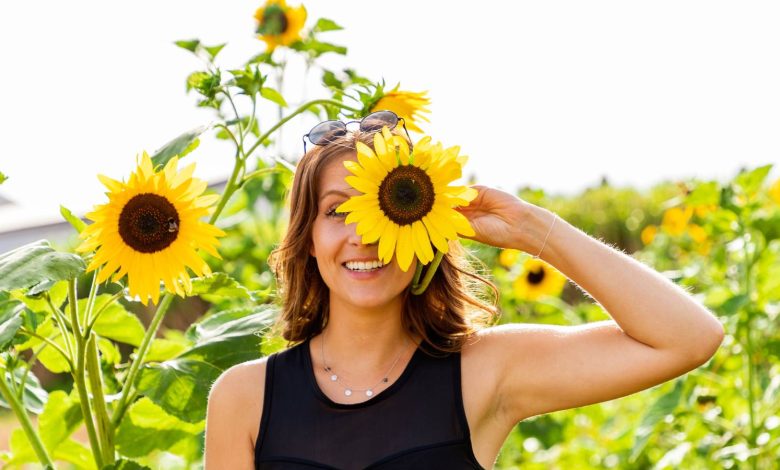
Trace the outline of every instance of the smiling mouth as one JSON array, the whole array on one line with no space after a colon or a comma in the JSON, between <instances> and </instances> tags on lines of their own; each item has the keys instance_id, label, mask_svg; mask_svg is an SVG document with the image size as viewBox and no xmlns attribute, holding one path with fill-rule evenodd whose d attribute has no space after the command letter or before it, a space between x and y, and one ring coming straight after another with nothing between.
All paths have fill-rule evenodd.
<instances>
[{"instance_id":1,"label":"smiling mouth","mask_svg":"<svg viewBox=\"0 0 780 470\"><path fill-rule=\"evenodd\" d=\"M341 264L346 269L353 272L371 272L380 270L386 266L386 264L382 264L381 261L367 262L346 262Z\"/></svg>"}]
</instances>

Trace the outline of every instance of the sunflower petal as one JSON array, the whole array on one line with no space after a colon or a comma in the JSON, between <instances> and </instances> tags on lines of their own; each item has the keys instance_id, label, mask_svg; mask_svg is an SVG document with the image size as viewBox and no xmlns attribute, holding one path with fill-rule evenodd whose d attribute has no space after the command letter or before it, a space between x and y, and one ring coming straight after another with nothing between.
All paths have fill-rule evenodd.
<instances>
[{"instance_id":1,"label":"sunflower petal","mask_svg":"<svg viewBox=\"0 0 780 470\"><path fill-rule=\"evenodd\" d=\"M379 248L378 246L379 256L383 263L387 264L392 260L395 250L399 232L399 226L394 222L390 221L390 222L379 239Z\"/></svg>"},{"instance_id":2,"label":"sunflower petal","mask_svg":"<svg viewBox=\"0 0 780 470\"><path fill-rule=\"evenodd\" d=\"M348 176L344 179L351 186L361 192L367 194L378 194L379 185L372 181L365 179L358 178L354 176Z\"/></svg>"},{"instance_id":3,"label":"sunflower petal","mask_svg":"<svg viewBox=\"0 0 780 470\"><path fill-rule=\"evenodd\" d=\"M414 242L412 236L412 230L411 225L400 225L398 240L396 250L396 254L397 260L402 271L407 272L414 258Z\"/></svg>"},{"instance_id":4,"label":"sunflower petal","mask_svg":"<svg viewBox=\"0 0 780 470\"><path fill-rule=\"evenodd\" d=\"M431 241L436 248L443 253L447 253L449 247L446 239L434 226L431 222L429 216L427 215L422 218L422 221L427 229Z\"/></svg>"},{"instance_id":5,"label":"sunflower petal","mask_svg":"<svg viewBox=\"0 0 780 470\"><path fill-rule=\"evenodd\" d=\"M418 257L424 265L433 260L434 255L431 247L431 243L426 230L422 222L418 220L412 224L412 230L413 236L416 242L416 252Z\"/></svg>"}]
</instances>

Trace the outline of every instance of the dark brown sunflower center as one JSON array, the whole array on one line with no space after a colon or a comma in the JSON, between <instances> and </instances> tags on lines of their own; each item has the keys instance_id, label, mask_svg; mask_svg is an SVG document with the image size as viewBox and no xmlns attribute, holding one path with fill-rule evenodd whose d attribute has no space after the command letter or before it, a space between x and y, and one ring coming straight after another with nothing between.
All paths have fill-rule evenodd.
<instances>
[{"instance_id":1,"label":"dark brown sunflower center","mask_svg":"<svg viewBox=\"0 0 780 470\"><path fill-rule=\"evenodd\" d=\"M537 271L530 271L527 275L527 279L528 283L534 285L542 283L545 276L545 271L543 267L539 267Z\"/></svg>"},{"instance_id":2,"label":"dark brown sunflower center","mask_svg":"<svg viewBox=\"0 0 780 470\"><path fill-rule=\"evenodd\" d=\"M262 18L257 30L257 33L265 35L281 35L287 30L289 23L286 15L283 9L277 5L270 5L264 10Z\"/></svg>"},{"instance_id":3,"label":"dark brown sunflower center","mask_svg":"<svg viewBox=\"0 0 780 470\"><path fill-rule=\"evenodd\" d=\"M119 219L119 233L125 243L135 250L144 253L152 253L163 250L176 240L179 232L179 216L174 206L165 198L156 194L144 193L135 196L126 203L121 212Z\"/></svg>"},{"instance_id":4,"label":"dark brown sunflower center","mask_svg":"<svg viewBox=\"0 0 780 470\"><path fill-rule=\"evenodd\" d=\"M421 219L433 208L435 193L433 183L425 171L412 165L404 165L396 168L389 173L382 182L379 189L379 203L381 209L389 219L400 225L406 225Z\"/></svg>"}]
</instances>

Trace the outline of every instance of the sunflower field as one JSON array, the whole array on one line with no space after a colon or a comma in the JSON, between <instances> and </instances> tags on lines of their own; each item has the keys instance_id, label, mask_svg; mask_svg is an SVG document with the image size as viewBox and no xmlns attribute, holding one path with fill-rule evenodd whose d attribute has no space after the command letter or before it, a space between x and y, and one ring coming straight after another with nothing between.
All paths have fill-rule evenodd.
<instances>
[{"instance_id":1,"label":"sunflower field","mask_svg":"<svg viewBox=\"0 0 780 470\"><path fill-rule=\"evenodd\" d=\"M429 116L427 93L363 76L356 69L332 70L319 66L321 86L317 98L292 105L279 90L289 60L315 64L326 54L346 54L346 47L328 42L328 32L342 29L334 19L308 17L304 6L269 0L255 11L258 52L241 64L221 64L219 55L225 44L208 45L195 38L176 42L182 53L197 55L205 66L182 78L197 107L213 111L212 123L185 131L152 154L141 153L131 175L97 175L108 192L83 219L61 206L62 216L74 229L68 241L39 240L0 255L0 418L10 428L0 454L5 468L72 468L83 469L202 468L206 405L211 386L226 368L284 349L286 343L271 330L278 308L275 279L267 260L286 230L289 192L296 162L278 155L280 129L304 113L324 119L353 120L382 109L394 111L424 150L431 140L423 135ZM602 184L570 198L548 194L538 188L519 188L518 197L549 209L587 233L629 253L683 287L719 316L728 333L722 347L707 364L665 384L613 401L526 419L510 433L495 464L498 469L679 468L773 469L780 460L780 208L780 180L770 181L771 165L743 169L727 181L685 181L662 183L644 192ZM502 250L466 240L462 243L488 269L485 274L499 286L500 321L578 325L609 318L602 308L551 266L518 250ZM401 232L380 251L391 258L394 247L408 268L414 256L434 260L430 244L408 247L425 234L438 250L467 229L435 219ZM209 188L187 158L204 138L224 140L232 146L233 165L224 186ZM474 195L463 186L449 194L454 204L466 205ZM453 179L444 158L435 175L445 184ZM435 150L459 161L457 150ZM365 206L355 203L340 210L358 212ZM413 167L401 157L390 167ZM270 116L259 112L272 105ZM364 165L355 172L373 171Z\"/></svg>"}]
</instances>

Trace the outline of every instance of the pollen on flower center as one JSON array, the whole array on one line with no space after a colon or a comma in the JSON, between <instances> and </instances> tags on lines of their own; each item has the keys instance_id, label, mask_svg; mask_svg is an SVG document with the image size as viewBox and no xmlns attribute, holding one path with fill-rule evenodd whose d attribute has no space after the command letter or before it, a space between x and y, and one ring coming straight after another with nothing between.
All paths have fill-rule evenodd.
<instances>
[{"instance_id":1,"label":"pollen on flower center","mask_svg":"<svg viewBox=\"0 0 780 470\"><path fill-rule=\"evenodd\" d=\"M527 281L528 279L529 284L539 284L543 281L545 276L545 272L544 268L539 268L538 270L530 271L527 276Z\"/></svg>"},{"instance_id":2,"label":"pollen on flower center","mask_svg":"<svg viewBox=\"0 0 780 470\"><path fill-rule=\"evenodd\" d=\"M428 174L420 168L410 165L403 165L392 170L383 180L378 191L380 207L390 220L400 225L407 225L419 220L432 210L435 199L434 186Z\"/></svg>"},{"instance_id":3,"label":"pollen on flower center","mask_svg":"<svg viewBox=\"0 0 780 470\"><path fill-rule=\"evenodd\" d=\"M175 207L164 197L151 193L143 193L135 196L126 203L119 217L119 233L125 243L135 250L144 253L152 253L163 250L176 240L179 232L179 215Z\"/></svg>"},{"instance_id":4,"label":"pollen on flower center","mask_svg":"<svg viewBox=\"0 0 780 470\"><path fill-rule=\"evenodd\" d=\"M257 32L261 34L272 35L280 35L287 31L289 24L286 14L278 5L271 5L263 12L262 20Z\"/></svg>"}]
</instances>

